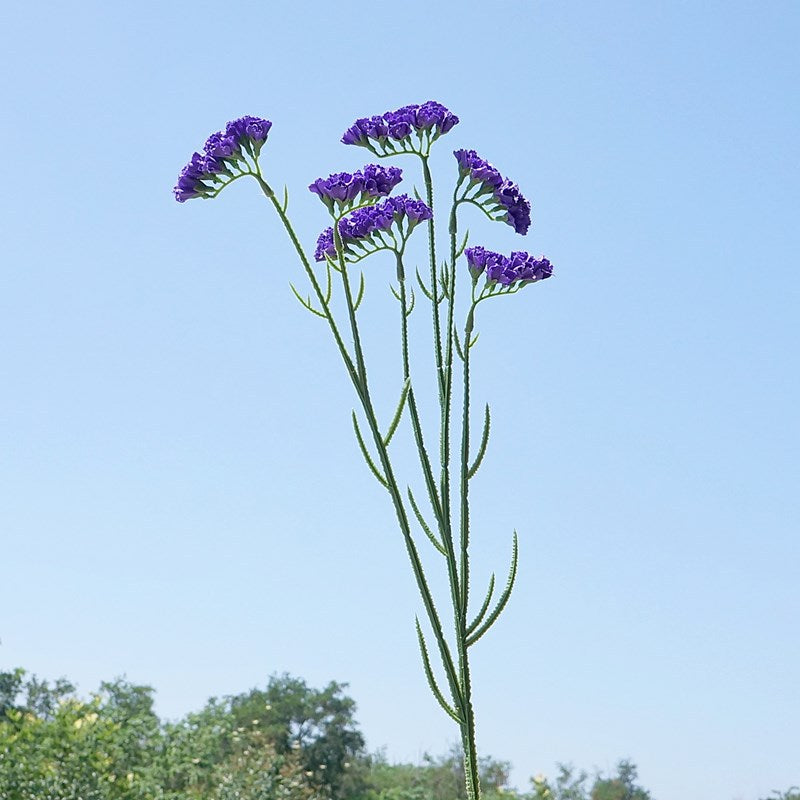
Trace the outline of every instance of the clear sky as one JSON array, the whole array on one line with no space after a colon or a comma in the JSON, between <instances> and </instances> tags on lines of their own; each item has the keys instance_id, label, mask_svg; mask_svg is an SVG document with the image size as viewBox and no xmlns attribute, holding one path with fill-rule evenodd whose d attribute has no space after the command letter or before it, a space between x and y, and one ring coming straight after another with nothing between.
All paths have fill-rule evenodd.
<instances>
[{"instance_id":1,"label":"clear sky","mask_svg":"<svg viewBox=\"0 0 800 800\"><path fill-rule=\"evenodd\" d=\"M304 188L314 177L364 164L365 151L338 143L353 119L433 97L462 117L434 153L433 168L441 186L453 180L452 148L472 146L516 180L534 204L534 226L525 241L505 226L467 218L474 244L547 253L557 268L554 279L485 308L475 355L474 398L493 404L495 433L476 488L474 564L480 580L506 569L512 528L522 538L519 584L504 619L473 651L480 751L513 762L516 785L562 761L605 768L627 755L658 800L752 800L800 781L800 571L798 319L800 7L794 2L577 2L194 2L6 4L0 13L4 166L0 213L0 669L21 665L45 677L69 676L86 692L119 673L157 688L159 712L175 718L215 695L240 692L284 670L317 684L348 680L368 743L401 760L444 751L457 734L427 692L414 640L413 617L421 608L388 500L363 467L348 425L353 396L324 328L292 299L287 281L303 281L294 254L255 185L241 182L213 202L174 203L170 188L190 153L230 118L250 112L275 122L263 159L273 183L291 185L290 210L307 245L327 223L323 208ZM400 385L390 261L368 262L364 321L381 410L386 414ZM406 161L406 188L420 182L415 162ZM423 374L425 314L415 344Z\"/></svg>"}]
</instances>

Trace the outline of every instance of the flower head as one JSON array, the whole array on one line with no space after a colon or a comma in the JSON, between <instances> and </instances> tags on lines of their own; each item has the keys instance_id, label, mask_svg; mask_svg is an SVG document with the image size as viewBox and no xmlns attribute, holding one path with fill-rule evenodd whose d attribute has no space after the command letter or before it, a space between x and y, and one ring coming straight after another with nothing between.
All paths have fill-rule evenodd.
<instances>
[{"instance_id":1,"label":"flower head","mask_svg":"<svg viewBox=\"0 0 800 800\"><path fill-rule=\"evenodd\" d=\"M487 250L480 246L466 248L465 253L469 269L475 281L484 272L488 284L496 283L508 287L515 285L523 285L548 278L553 274L552 266L549 260L543 256L538 258L523 251L514 251L508 257L496 252Z\"/></svg>"},{"instance_id":2,"label":"flower head","mask_svg":"<svg viewBox=\"0 0 800 800\"><path fill-rule=\"evenodd\" d=\"M195 152L188 163L180 172L177 183L173 190L176 200L182 202L195 197L205 197L216 189L213 184L219 181L219 175L230 175L229 170L223 161L213 156Z\"/></svg>"},{"instance_id":3,"label":"flower head","mask_svg":"<svg viewBox=\"0 0 800 800\"><path fill-rule=\"evenodd\" d=\"M202 153L194 153L188 164L182 169L173 191L178 202L197 197L210 197L225 185L218 176L238 177L241 173L239 162L244 161L243 146L255 159L266 139L272 123L266 119L250 116L246 116L227 123L225 130L214 133L207 138Z\"/></svg>"},{"instance_id":4,"label":"flower head","mask_svg":"<svg viewBox=\"0 0 800 800\"><path fill-rule=\"evenodd\" d=\"M429 101L419 105L407 105L393 111L388 111L381 115L358 119L344 134L341 141L345 144L353 144L373 148L378 147L385 150L388 142L390 153L395 151L391 141L403 142L414 134L420 137L424 134L428 136L429 143L451 130L459 121L458 117L437 101Z\"/></svg>"},{"instance_id":5,"label":"flower head","mask_svg":"<svg viewBox=\"0 0 800 800\"><path fill-rule=\"evenodd\" d=\"M517 184L504 178L497 168L478 155L475 150L455 150L454 152L462 179L469 178L469 187L478 187L478 193L472 198L481 203L487 200L493 200L504 213L499 219L512 226L517 233L526 234L531 224L531 207L529 202L521 193Z\"/></svg>"},{"instance_id":6,"label":"flower head","mask_svg":"<svg viewBox=\"0 0 800 800\"><path fill-rule=\"evenodd\" d=\"M266 140L272 125L270 121L258 117L250 116L245 116L229 122L228 121L225 131L227 136L231 136L235 138L239 141L246 137L255 142L262 142Z\"/></svg>"},{"instance_id":7,"label":"flower head","mask_svg":"<svg viewBox=\"0 0 800 800\"><path fill-rule=\"evenodd\" d=\"M432 217L431 209L422 201L409 198L406 194L385 199L378 204L357 209L339 221L339 232L346 252L348 245L360 240L371 240L374 247L379 250L388 246L384 240L380 239L379 234L390 230L396 224L401 237L407 237L417 224ZM318 238L315 253L315 260L324 261L326 256L336 258L336 252L332 227L328 227Z\"/></svg>"},{"instance_id":8,"label":"flower head","mask_svg":"<svg viewBox=\"0 0 800 800\"><path fill-rule=\"evenodd\" d=\"M387 167L371 164L353 173L344 172L332 174L327 178L320 178L311 183L308 188L312 192L317 194L331 211L334 205L344 206L352 204L357 200L365 202L370 198L385 197L402 179L402 169L395 167Z\"/></svg>"}]
</instances>

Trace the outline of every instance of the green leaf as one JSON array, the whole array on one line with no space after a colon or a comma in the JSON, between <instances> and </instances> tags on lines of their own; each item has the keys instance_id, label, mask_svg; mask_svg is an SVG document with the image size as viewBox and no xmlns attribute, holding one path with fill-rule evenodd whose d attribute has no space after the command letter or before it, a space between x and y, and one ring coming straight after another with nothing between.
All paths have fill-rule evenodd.
<instances>
[{"instance_id":1,"label":"green leaf","mask_svg":"<svg viewBox=\"0 0 800 800\"><path fill-rule=\"evenodd\" d=\"M369 454L361 434L355 411L352 411L352 420L355 433L358 443L365 461L375 477L384 487L388 489L388 483L386 479L377 468Z\"/></svg>"},{"instance_id":2,"label":"green leaf","mask_svg":"<svg viewBox=\"0 0 800 800\"><path fill-rule=\"evenodd\" d=\"M409 487L407 491L410 503L419 524L435 548L444 556L446 556L446 550L433 533L430 528L426 523Z\"/></svg>"},{"instance_id":3,"label":"green leaf","mask_svg":"<svg viewBox=\"0 0 800 800\"><path fill-rule=\"evenodd\" d=\"M518 563L518 540L516 531L514 530L512 552L512 560L509 575L506 586L494 609L484 623L473 633L467 637L466 646L469 647L478 641L489 629L497 619L509 600L516 576Z\"/></svg>"},{"instance_id":4,"label":"green leaf","mask_svg":"<svg viewBox=\"0 0 800 800\"><path fill-rule=\"evenodd\" d=\"M467 626L466 633L468 635L472 633L482 621L488 609L494 591L495 583L495 576L492 572L487 593L482 605L478 613L472 622Z\"/></svg>"},{"instance_id":5,"label":"green leaf","mask_svg":"<svg viewBox=\"0 0 800 800\"><path fill-rule=\"evenodd\" d=\"M433 674L428 653L419 621L419 619L415 617L418 640L423 662L424 669L429 686L434 696L446 713L460 725L464 722L458 714L447 702L441 692L437 684Z\"/></svg>"},{"instance_id":6,"label":"green leaf","mask_svg":"<svg viewBox=\"0 0 800 800\"><path fill-rule=\"evenodd\" d=\"M480 447L474 462L468 471L468 478L472 478L475 474L480 466L485 454L488 442L490 431L490 413L488 403L485 408L485 418Z\"/></svg>"},{"instance_id":7,"label":"green leaf","mask_svg":"<svg viewBox=\"0 0 800 800\"><path fill-rule=\"evenodd\" d=\"M305 308L313 314L324 319L326 315L322 312L314 308L311 303L310 297L304 300L292 283L289 283L290 287L295 296L301 304Z\"/></svg>"},{"instance_id":8,"label":"green leaf","mask_svg":"<svg viewBox=\"0 0 800 800\"><path fill-rule=\"evenodd\" d=\"M353 309L354 311L358 309L360 305L364 295L365 284L364 275L361 271L360 278L359 289L356 297L354 303Z\"/></svg>"},{"instance_id":9,"label":"green leaf","mask_svg":"<svg viewBox=\"0 0 800 800\"><path fill-rule=\"evenodd\" d=\"M409 376L404 383L396 410L387 432L383 439L384 446L388 446L395 432L401 418L402 412L405 405L408 394L411 384L411 380Z\"/></svg>"}]
</instances>

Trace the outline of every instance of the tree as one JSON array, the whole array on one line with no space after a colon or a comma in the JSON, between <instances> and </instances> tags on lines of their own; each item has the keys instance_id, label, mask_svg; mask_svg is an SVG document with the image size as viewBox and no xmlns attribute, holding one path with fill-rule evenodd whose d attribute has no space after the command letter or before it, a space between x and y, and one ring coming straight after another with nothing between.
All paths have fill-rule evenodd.
<instances>
[{"instance_id":1,"label":"tree","mask_svg":"<svg viewBox=\"0 0 800 800\"><path fill-rule=\"evenodd\" d=\"M293 750L298 751L306 772L311 772L310 781L323 796L338 800L359 795L365 789L362 772L354 767L365 756L363 736L357 727L354 717L356 706L355 701L343 693L348 684L331 682L322 690L311 689L303 680L285 674L270 677L266 690L256 689L227 699L236 728L250 728L256 723L279 755L285 755Z\"/></svg>"},{"instance_id":2,"label":"tree","mask_svg":"<svg viewBox=\"0 0 800 800\"><path fill-rule=\"evenodd\" d=\"M616 767L616 775L605 777L598 773L591 788L587 790L588 774L584 771L577 773L571 765L558 764L559 774L554 785L551 785L545 777L540 775L532 779L533 792L531 800L651 800L651 794L635 784L637 769L630 760L620 760Z\"/></svg>"},{"instance_id":3,"label":"tree","mask_svg":"<svg viewBox=\"0 0 800 800\"><path fill-rule=\"evenodd\" d=\"M597 778L591 792L591 800L651 800L651 794L641 787L635 785L635 781L638 776L636 766L628 760L621 760L617 765L617 775L606 779Z\"/></svg>"}]
</instances>

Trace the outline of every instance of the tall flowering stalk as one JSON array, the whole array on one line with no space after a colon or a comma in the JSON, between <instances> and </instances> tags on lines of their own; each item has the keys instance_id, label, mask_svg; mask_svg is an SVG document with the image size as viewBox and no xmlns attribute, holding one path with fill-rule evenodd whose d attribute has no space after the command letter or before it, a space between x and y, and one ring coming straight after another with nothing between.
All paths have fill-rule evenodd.
<instances>
[{"instance_id":1,"label":"tall flowering stalk","mask_svg":"<svg viewBox=\"0 0 800 800\"><path fill-rule=\"evenodd\" d=\"M447 688L440 687L419 617L416 626L424 673L436 701L458 725L462 741L467 793L472 800L481 798L469 662L469 649L490 629L508 603L517 572L518 542L514 531L509 576L496 601L494 573L479 607L470 615L469 487L483 460L489 440L490 414L487 404L477 451L471 452L470 354L476 343L475 322L478 306L487 299L510 295L553 274L550 260L519 251L506 255L478 246L467 247L468 235L458 239L459 210L473 204L491 220L505 223L524 236L531 225L530 205L517 186L473 150L454 150L457 166L448 220L449 258L440 263L437 257L433 183L428 161L433 144L460 120L441 104L431 101L355 121L341 139L344 144L364 147L378 160L405 154L419 158L426 196L390 195L403 178L400 167L369 164L353 173L343 172L314 180L307 188L321 199L333 223L318 236L312 264L287 215L288 192L279 200L261 169L260 155L272 123L256 117L242 117L211 136L181 172L174 191L177 201L214 197L231 182L243 176L253 177L278 215L298 255L314 296L304 296L292 285L292 292L307 310L326 321L358 399L363 423L354 410L352 420L355 437L369 470L390 496L434 640ZM394 416L385 424L380 422L372 401L358 315L365 288L362 271L356 288L351 277L362 260L383 250L394 256L396 285L389 287L399 304L402 386ZM403 261L410 236L421 223L427 224L430 272L427 284L416 271L417 284L430 304L432 344L439 409L438 460L431 459L420 417L411 367L408 328L416 298ZM404 413L409 417L428 503L420 503L410 487L402 489L390 458L390 445ZM412 517L446 566L453 619L451 634L447 636L426 576L412 525ZM455 326L458 262L466 261L466 313L462 327ZM460 445L456 453L451 437L454 377L461 377ZM347 313L344 321L334 317L333 292L340 292Z\"/></svg>"}]
</instances>

